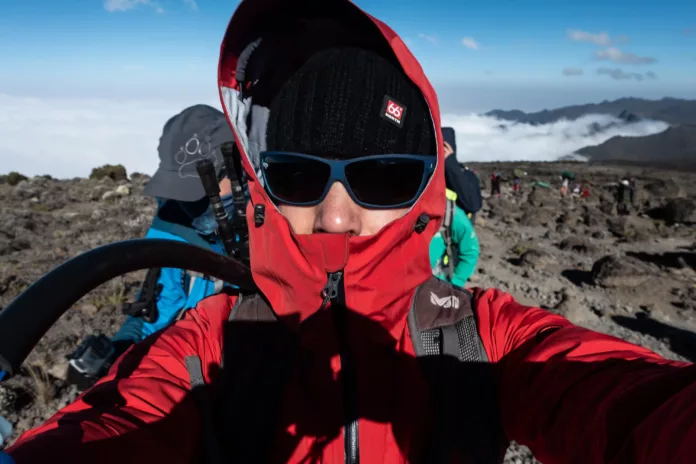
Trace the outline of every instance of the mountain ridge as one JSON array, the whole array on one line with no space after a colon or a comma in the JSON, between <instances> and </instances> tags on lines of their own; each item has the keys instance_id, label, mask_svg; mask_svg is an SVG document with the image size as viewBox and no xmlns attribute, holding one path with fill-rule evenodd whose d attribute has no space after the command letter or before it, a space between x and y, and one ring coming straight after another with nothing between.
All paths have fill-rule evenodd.
<instances>
[{"instance_id":1,"label":"mountain ridge","mask_svg":"<svg viewBox=\"0 0 696 464\"><path fill-rule=\"evenodd\" d=\"M563 119L574 120L589 114L605 114L615 116L626 114L638 119L650 119L663 121L671 125L696 124L696 100L667 97L658 100L654 100L631 97L625 97L613 101L605 100L601 102L567 106L549 110L549 109L528 113L517 109L509 110L495 109L483 114L500 119L531 124L543 124L552 123Z\"/></svg>"}]
</instances>

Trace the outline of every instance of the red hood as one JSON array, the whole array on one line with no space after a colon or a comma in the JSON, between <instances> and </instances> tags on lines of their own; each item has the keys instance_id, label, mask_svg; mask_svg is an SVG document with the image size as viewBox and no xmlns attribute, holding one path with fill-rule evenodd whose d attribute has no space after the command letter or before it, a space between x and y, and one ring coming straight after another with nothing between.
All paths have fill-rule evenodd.
<instances>
[{"instance_id":1,"label":"red hood","mask_svg":"<svg viewBox=\"0 0 696 464\"><path fill-rule=\"evenodd\" d=\"M380 323L397 339L402 334L414 289L430 277L429 243L440 224L445 201L443 150L440 134L440 113L436 95L418 62L395 32L348 1L324 1L320 2L265 0L246 0L241 3L231 20L222 44L219 68L219 88L224 110L233 129L247 175L251 199L247 212L250 234L251 264L255 282L279 316L299 315L301 321L319 310L328 273L343 269L346 301L350 309ZM268 97L248 97L242 88L249 89L251 78L256 85L279 86L310 55L318 43L346 39L346 30L336 32L344 25L352 39L370 42L370 48L392 51L408 77L421 89L432 114L438 139L438 161L435 174L419 200L405 216L383 228L376 236L352 237L341 234L296 235L267 195L255 172L254 160L265 145L265 129L264 114L267 118ZM244 50L260 37L261 45L251 55L252 68L261 61L264 70L255 76L237 66L249 62ZM254 208L259 205L265 206L265 220L262 226L254 226ZM423 214L431 220L423 232L417 233L414 228ZM319 33L306 31L328 19L332 25ZM284 40L274 40L268 36L293 28Z\"/></svg>"}]
</instances>

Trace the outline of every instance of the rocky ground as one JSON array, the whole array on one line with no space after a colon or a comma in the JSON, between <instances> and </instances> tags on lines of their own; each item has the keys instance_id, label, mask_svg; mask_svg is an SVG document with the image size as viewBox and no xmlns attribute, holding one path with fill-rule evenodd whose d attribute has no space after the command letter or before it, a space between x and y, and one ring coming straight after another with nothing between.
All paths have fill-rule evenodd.
<instances>
[{"instance_id":1,"label":"rocky ground","mask_svg":"<svg viewBox=\"0 0 696 464\"><path fill-rule=\"evenodd\" d=\"M562 314L575 323L640 344L668 358L691 361L696 359L696 174L610 166L550 163L472 164L486 182L494 166L511 175L513 167L527 171L521 194L513 195L509 184L504 184L502 198L487 198L476 225L481 245L481 258L470 285L501 288L520 300ZM0 305L5 306L39 276L71 257L95 247L118 240L143 236L155 210L155 203L141 194L147 177L135 175L130 179L116 178L59 180L39 177L12 184L0 179ZM122 320L119 304L135 296L142 273L135 273L109 282L86 296L51 329L31 355L22 372L0 386L0 414L15 425L16 435L38 424L77 396L77 388L65 384L66 357L87 334L100 333L113 334ZM629 216L617 216L611 197L611 185L628 171L637 176L639 189L636 206ZM568 168L591 185L591 199L560 198L557 187L559 173ZM509 451L506 463L536 463L528 449L514 445ZM536 179L553 183L552 190L537 189L531 196L530 183Z\"/></svg>"}]
</instances>

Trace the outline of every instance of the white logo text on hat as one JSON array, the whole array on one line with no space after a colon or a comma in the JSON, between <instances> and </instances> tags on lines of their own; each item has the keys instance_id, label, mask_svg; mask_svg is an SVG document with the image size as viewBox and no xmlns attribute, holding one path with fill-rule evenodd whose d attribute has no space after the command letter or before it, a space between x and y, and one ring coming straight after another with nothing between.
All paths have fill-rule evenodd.
<instances>
[{"instance_id":1,"label":"white logo text on hat","mask_svg":"<svg viewBox=\"0 0 696 464\"><path fill-rule=\"evenodd\" d=\"M397 101L393 98L387 95L385 95L383 102L381 113L381 116L385 119L396 125L397 127L402 128L407 108L402 104Z\"/></svg>"}]
</instances>

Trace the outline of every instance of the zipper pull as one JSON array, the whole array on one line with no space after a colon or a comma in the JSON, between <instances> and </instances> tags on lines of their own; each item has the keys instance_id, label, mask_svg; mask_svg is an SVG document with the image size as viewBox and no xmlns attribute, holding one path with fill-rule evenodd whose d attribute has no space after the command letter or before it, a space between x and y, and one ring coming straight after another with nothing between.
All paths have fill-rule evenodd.
<instances>
[{"instance_id":1,"label":"zipper pull","mask_svg":"<svg viewBox=\"0 0 696 464\"><path fill-rule=\"evenodd\" d=\"M329 302L334 299L338 297L338 286L342 276L342 270L337 272L331 273L328 274L328 279L327 283L323 289L321 295L324 299L320 309L321 310L325 309Z\"/></svg>"}]
</instances>

